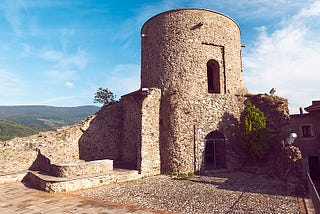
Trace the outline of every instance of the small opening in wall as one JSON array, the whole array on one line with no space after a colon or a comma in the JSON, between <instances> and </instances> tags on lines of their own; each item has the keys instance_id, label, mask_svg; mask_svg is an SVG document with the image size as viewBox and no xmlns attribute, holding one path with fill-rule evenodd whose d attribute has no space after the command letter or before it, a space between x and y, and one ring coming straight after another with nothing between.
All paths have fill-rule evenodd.
<instances>
[{"instance_id":1,"label":"small opening in wall","mask_svg":"<svg viewBox=\"0 0 320 214\"><path fill-rule=\"evenodd\" d=\"M220 74L219 63L215 60L209 60L207 63L207 73L208 89L208 93L221 93L220 86Z\"/></svg>"},{"instance_id":2,"label":"small opening in wall","mask_svg":"<svg viewBox=\"0 0 320 214\"><path fill-rule=\"evenodd\" d=\"M197 23L199 24L194 25L191 29L191 30L195 30L201 27L202 25L203 27L203 23L201 22Z\"/></svg>"},{"instance_id":3,"label":"small opening in wall","mask_svg":"<svg viewBox=\"0 0 320 214\"><path fill-rule=\"evenodd\" d=\"M302 125L301 128L302 133L302 137L308 138L312 137L311 125Z\"/></svg>"}]
</instances>

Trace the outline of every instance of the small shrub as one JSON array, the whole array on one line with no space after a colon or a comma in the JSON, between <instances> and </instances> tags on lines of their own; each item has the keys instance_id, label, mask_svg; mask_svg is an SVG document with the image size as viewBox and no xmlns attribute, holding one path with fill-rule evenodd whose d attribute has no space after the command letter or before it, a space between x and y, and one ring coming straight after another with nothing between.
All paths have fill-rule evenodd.
<instances>
[{"instance_id":1,"label":"small shrub","mask_svg":"<svg viewBox=\"0 0 320 214\"><path fill-rule=\"evenodd\" d=\"M256 161L263 160L270 146L267 139L266 122L265 114L261 111L249 101L248 101L240 119L240 143L246 154L249 159Z\"/></svg>"}]
</instances>

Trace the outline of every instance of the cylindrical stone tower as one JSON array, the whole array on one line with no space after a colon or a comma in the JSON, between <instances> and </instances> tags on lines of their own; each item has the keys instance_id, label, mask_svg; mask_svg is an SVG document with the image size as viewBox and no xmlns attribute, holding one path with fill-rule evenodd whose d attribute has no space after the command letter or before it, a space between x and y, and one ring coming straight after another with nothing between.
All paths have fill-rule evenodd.
<instances>
[{"instance_id":1,"label":"cylindrical stone tower","mask_svg":"<svg viewBox=\"0 0 320 214\"><path fill-rule=\"evenodd\" d=\"M143 26L141 32L142 47L141 88L160 88L162 92L160 115L160 144L162 172L173 173L179 173L195 171L197 159L195 150L197 146L195 142L203 140L204 136L196 136L197 129L207 133L214 130L225 130L219 125L225 112L238 114L238 108L225 108L226 105L234 106L234 96L247 91L242 81L240 30L236 22L224 15L213 11L202 9L179 9L165 12L157 15L148 20Z\"/></svg>"}]
</instances>

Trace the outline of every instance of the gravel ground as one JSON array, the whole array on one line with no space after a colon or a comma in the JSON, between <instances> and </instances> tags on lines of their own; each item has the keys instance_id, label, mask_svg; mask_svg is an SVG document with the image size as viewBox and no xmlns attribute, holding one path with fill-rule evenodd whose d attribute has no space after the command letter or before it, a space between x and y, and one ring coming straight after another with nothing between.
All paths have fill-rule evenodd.
<instances>
[{"instance_id":1,"label":"gravel ground","mask_svg":"<svg viewBox=\"0 0 320 214\"><path fill-rule=\"evenodd\" d=\"M183 213L285 213L299 213L299 207L297 197L293 195L289 195L285 194L283 183L263 176L240 172L224 173L220 172L212 176L197 176L186 178L181 178L170 176L161 175L142 179L130 182L106 186L98 188L80 191L74 194L100 199L113 202L172 212Z\"/></svg>"}]
</instances>

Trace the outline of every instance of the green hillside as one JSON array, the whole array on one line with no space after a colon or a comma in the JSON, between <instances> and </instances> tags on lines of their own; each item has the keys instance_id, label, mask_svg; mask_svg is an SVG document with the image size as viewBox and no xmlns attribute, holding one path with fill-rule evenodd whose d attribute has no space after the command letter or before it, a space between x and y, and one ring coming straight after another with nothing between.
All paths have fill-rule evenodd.
<instances>
[{"instance_id":1,"label":"green hillside","mask_svg":"<svg viewBox=\"0 0 320 214\"><path fill-rule=\"evenodd\" d=\"M1 125L0 136L0 140L5 140L10 139L15 136L24 136L37 133L37 132L51 130L63 126L75 124L79 123L85 118L93 114L99 110L99 107L95 106L64 107L42 106L0 106L0 115Z\"/></svg>"},{"instance_id":2,"label":"green hillside","mask_svg":"<svg viewBox=\"0 0 320 214\"><path fill-rule=\"evenodd\" d=\"M6 121L0 120L0 140L3 141L11 139L15 137L22 137L31 135L37 133L37 130L15 123L16 122Z\"/></svg>"}]
</instances>

